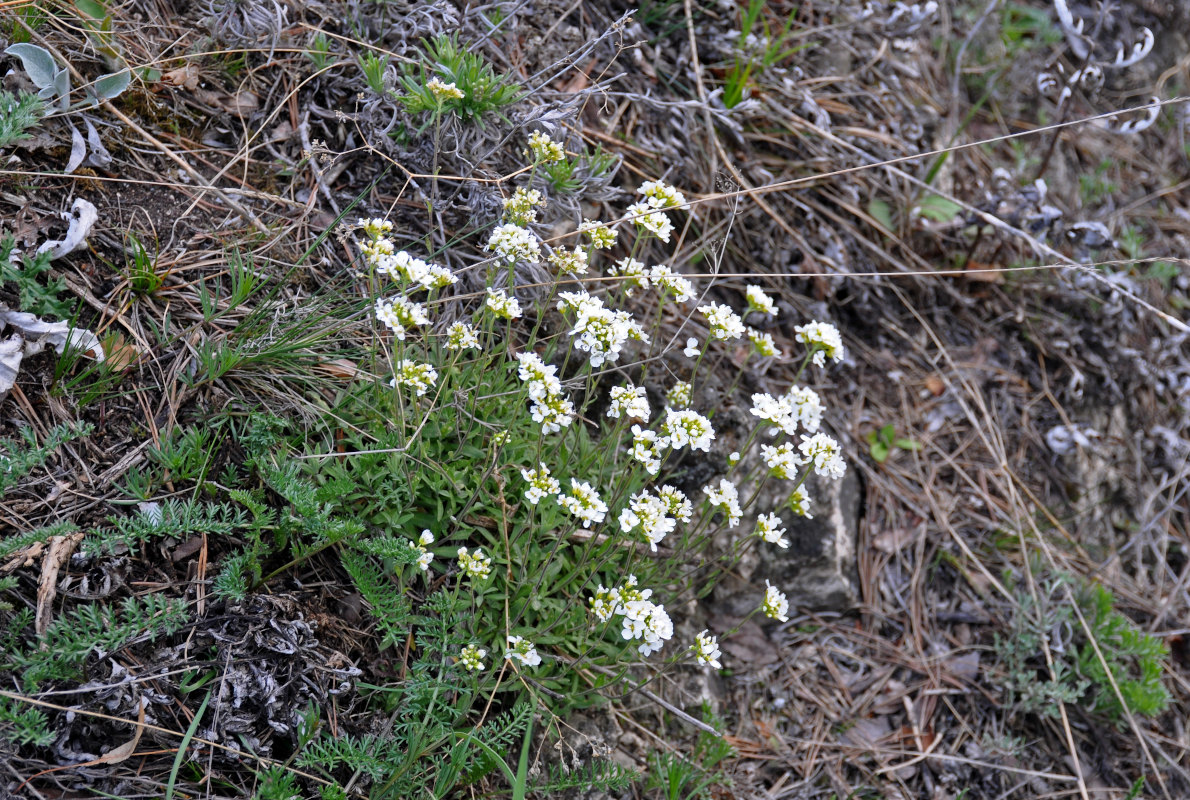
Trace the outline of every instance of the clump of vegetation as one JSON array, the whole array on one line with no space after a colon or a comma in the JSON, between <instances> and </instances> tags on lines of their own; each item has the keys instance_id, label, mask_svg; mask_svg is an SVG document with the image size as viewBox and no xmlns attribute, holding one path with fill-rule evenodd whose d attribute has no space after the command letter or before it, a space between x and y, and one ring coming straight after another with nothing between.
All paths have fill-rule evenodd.
<instances>
[{"instance_id":1,"label":"clump of vegetation","mask_svg":"<svg viewBox=\"0 0 1190 800\"><path fill-rule=\"evenodd\" d=\"M396 97L408 112L415 115L428 112L449 113L468 121L481 124L485 115L499 110L517 101L523 94L507 74L498 74L486 59L462 46L455 35L441 35L424 42L424 51L419 65L407 68L397 81L404 92Z\"/></svg>"},{"instance_id":2,"label":"clump of vegetation","mask_svg":"<svg viewBox=\"0 0 1190 800\"><path fill-rule=\"evenodd\" d=\"M1004 685L1010 701L1026 711L1056 717L1059 703L1080 706L1088 712L1119 721L1125 712L1150 716L1164 712L1171 698L1162 681L1163 665L1169 653L1164 641L1141 630L1136 624L1115 609L1111 593L1102 586L1077 587L1069 576L1058 576L1040 583L1036 602L1029 592L1017 591L1018 607L1011 620L1011 629L1005 636L996 635L994 649L1004 670ZM1081 626L1067 598L1074 597L1089 628L1089 636ZM1042 653L1046 641L1053 658L1052 669L1047 667Z\"/></svg>"}]
</instances>

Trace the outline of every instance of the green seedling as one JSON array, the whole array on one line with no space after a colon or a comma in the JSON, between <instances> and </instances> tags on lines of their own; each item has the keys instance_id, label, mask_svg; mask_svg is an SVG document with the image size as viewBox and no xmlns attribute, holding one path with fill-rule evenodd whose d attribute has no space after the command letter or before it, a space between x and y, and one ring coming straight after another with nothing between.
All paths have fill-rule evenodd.
<instances>
[{"instance_id":1,"label":"green seedling","mask_svg":"<svg viewBox=\"0 0 1190 800\"><path fill-rule=\"evenodd\" d=\"M870 446L870 456L879 463L883 463L887 460L894 450L899 449L909 451L916 451L921 449L921 444L915 440L896 436L895 425L887 424L879 429L869 432L866 438Z\"/></svg>"}]
</instances>

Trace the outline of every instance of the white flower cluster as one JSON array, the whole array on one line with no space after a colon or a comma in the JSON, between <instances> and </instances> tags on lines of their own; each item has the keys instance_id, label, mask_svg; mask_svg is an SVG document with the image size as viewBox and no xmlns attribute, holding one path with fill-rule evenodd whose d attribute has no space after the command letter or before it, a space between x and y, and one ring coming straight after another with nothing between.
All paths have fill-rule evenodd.
<instances>
[{"instance_id":1,"label":"white flower cluster","mask_svg":"<svg viewBox=\"0 0 1190 800\"><path fill-rule=\"evenodd\" d=\"M624 278L619 284L625 291L625 296L632 297L636 288L647 290L650 285L649 276L650 272L644 263L630 257L626 257L613 264L607 271L610 276Z\"/></svg>"},{"instance_id":2,"label":"white flower cluster","mask_svg":"<svg viewBox=\"0 0 1190 800\"><path fill-rule=\"evenodd\" d=\"M678 382L666 392L666 399L668 407L679 409L689 406L692 400L693 388L691 384L687 382Z\"/></svg>"},{"instance_id":3,"label":"white flower cluster","mask_svg":"<svg viewBox=\"0 0 1190 800\"><path fill-rule=\"evenodd\" d=\"M516 355L519 364L518 373L519 378L528 384L528 394L532 402L531 413L533 420L542 425L542 432L546 434L557 432L571 424L575 415L574 405L563 393L561 382L556 375L557 368L552 365L546 365L536 354L529 352Z\"/></svg>"},{"instance_id":4,"label":"white flower cluster","mask_svg":"<svg viewBox=\"0 0 1190 800\"><path fill-rule=\"evenodd\" d=\"M697 663L721 670L722 666L719 660L722 656L716 637L709 635L709 630L705 630L695 636L695 642L690 648L694 655Z\"/></svg>"},{"instance_id":5,"label":"white flower cluster","mask_svg":"<svg viewBox=\"0 0 1190 800\"><path fill-rule=\"evenodd\" d=\"M649 277L658 288L672 296L676 303L686 303L694 297L694 286L690 280L674 272L667 265L655 265L650 270Z\"/></svg>"},{"instance_id":6,"label":"white flower cluster","mask_svg":"<svg viewBox=\"0 0 1190 800\"><path fill-rule=\"evenodd\" d=\"M846 464L841 455L841 449L836 440L825 434L819 433L812 436L801 435L802 443L798 446L807 461L813 464L814 471L819 475L825 477L840 478L845 474Z\"/></svg>"},{"instance_id":7,"label":"white flower cluster","mask_svg":"<svg viewBox=\"0 0 1190 800\"><path fill-rule=\"evenodd\" d=\"M737 339L744 335L745 329L741 318L728 305L713 303L698 307L698 311L706 316L712 338L720 340Z\"/></svg>"},{"instance_id":8,"label":"white flower cluster","mask_svg":"<svg viewBox=\"0 0 1190 800\"><path fill-rule=\"evenodd\" d=\"M425 87L440 101L448 99L455 99L460 100L465 98L465 93L453 82L445 82L435 76L426 82Z\"/></svg>"},{"instance_id":9,"label":"white flower cluster","mask_svg":"<svg viewBox=\"0 0 1190 800\"><path fill-rule=\"evenodd\" d=\"M673 624L663 606L650 601L652 589L637 590L637 579L635 575L629 575L623 586L609 589L601 585L589 600L593 614L603 623L618 615L623 617L621 635L626 640L642 639L642 643L637 649L645 657L661 650L664 642L673 636Z\"/></svg>"},{"instance_id":10,"label":"white flower cluster","mask_svg":"<svg viewBox=\"0 0 1190 800\"><path fill-rule=\"evenodd\" d=\"M522 478L530 485L525 492L525 499L532 505L536 505L547 496L560 494L561 488L559 481L551 476L550 472L544 463L540 463L538 470L521 469Z\"/></svg>"},{"instance_id":11,"label":"white flower cluster","mask_svg":"<svg viewBox=\"0 0 1190 800\"><path fill-rule=\"evenodd\" d=\"M588 353L592 367L600 367L606 362L614 362L618 360L624 344L631 339L648 343L648 337L641 325L627 311L613 311L605 307L601 299L584 291L559 293L558 311L569 310L575 312L577 317L570 335L578 337L573 344L576 348Z\"/></svg>"},{"instance_id":12,"label":"white flower cluster","mask_svg":"<svg viewBox=\"0 0 1190 800\"><path fill-rule=\"evenodd\" d=\"M633 446L631 452L633 459L641 463L649 474L654 476L658 474L665 451L669 445L668 438L658 436L657 432L650 429L646 429L634 424L632 428L633 438Z\"/></svg>"},{"instance_id":13,"label":"white flower cluster","mask_svg":"<svg viewBox=\"0 0 1190 800\"><path fill-rule=\"evenodd\" d=\"M485 303L488 309L492 311L497 317L510 320L522 317L522 309L515 297L511 297L502 289L487 288Z\"/></svg>"},{"instance_id":14,"label":"white flower cluster","mask_svg":"<svg viewBox=\"0 0 1190 800\"><path fill-rule=\"evenodd\" d=\"M758 331L750 326L746 328L746 334L753 345L754 349L760 356L764 357L781 356L781 351L777 347L770 333Z\"/></svg>"},{"instance_id":15,"label":"white flower cluster","mask_svg":"<svg viewBox=\"0 0 1190 800\"><path fill-rule=\"evenodd\" d=\"M517 187L514 192L512 197L503 199L503 204L506 218L512 223L518 226L524 226L536 221L537 217L536 207L544 204L544 199L540 190Z\"/></svg>"},{"instance_id":16,"label":"white flower cluster","mask_svg":"<svg viewBox=\"0 0 1190 800\"><path fill-rule=\"evenodd\" d=\"M480 340L477 331L468 323L456 321L447 328L445 347L449 350L461 350L471 348L480 348Z\"/></svg>"},{"instance_id":17,"label":"white flower cluster","mask_svg":"<svg viewBox=\"0 0 1190 800\"><path fill-rule=\"evenodd\" d=\"M778 312L774 302L763 290L759 285L748 285L746 288L746 299L750 310L776 317Z\"/></svg>"},{"instance_id":18,"label":"white flower cluster","mask_svg":"<svg viewBox=\"0 0 1190 800\"><path fill-rule=\"evenodd\" d=\"M396 366L394 378L390 380L390 386L408 386L414 389L416 396L424 396L438 378L438 372L429 364L419 363L409 360L401 360Z\"/></svg>"},{"instance_id":19,"label":"white flower cluster","mask_svg":"<svg viewBox=\"0 0 1190 800\"><path fill-rule=\"evenodd\" d=\"M766 595L762 605L762 609L766 616L785 622L789 620L787 616L789 605L786 595L766 580Z\"/></svg>"},{"instance_id":20,"label":"white flower cluster","mask_svg":"<svg viewBox=\"0 0 1190 800\"><path fill-rule=\"evenodd\" d=\"M660 181L647 181L637 190L644 196L644 200L630 205L626 210L626 215L632 218L638 228L653 233L662 241L668 243L673 230L672 220L662 210L683 206L686 202L684 195L672 186Z\"/></svg>"},{"instance_id":21,"label":"white flower cluster","mask_svg":"<svg viewBox=\"0 0 1190 800\"><path fill-rule=\"evenodd\" d=\"M457 552L459 570L474 580L485 580L491 575L491 558L484 556L481 548L477 548L473 553L469 553L467 547L460 547Z\"/></svg>"},{"instance_id":22,"label":"white flower cluster","mask_svg":"<svg viewBox=\"0 0 1190 800\"><path fill-rule=\"evenodd\" d=\"M668 446L676 450L686 446L693 450L709 451L710 443L715 437L715 432L709 420L704 416L690 409L675 410L666 408L666 418L661 426L666 438Z\"/></svg>"},{"instance_id":23,"label":"white flower cluster","mask_svg":"<svg viewBox=\"0 0 1190 800\"><path fill-rule=\"evenodd\" d=\"M611 402L607 413L607 417L618 418L622 416L628 419L638 419L644 421L648 421L651 412L646 397L646 391L644 387L636 387L630 382L622 386L613 387L610 391Z\"/></svg>"},{"instance_id":24,"label":"white flower cluster","mask_svg":"<svg viewBox=\"0 0 1190 800\"><path fill-rule=\"evenodd\" d=\"M392 331L398 340L404 340L408 331L418 326L429 324L429 319L424 305L409 300L404 297L394 297L390 299L378 298L375 303L375 317Z\"/></svg>"},{"instance_id":25,"label":"white flower cluster","mask_svg":"<svg viewBox=\"0 0 1190 800\"><path fill-rule=\"evenodd\" d=\"M703 488L711 506L720 510L728 517L729 527L733 527L739 523L743 514L739 501L738 489L729 479L721 478L717 489L709 484Z\"/></svg>"},{"instance_id":26,"label":"white flower cluster","mask_svg":"<svg viewBox=\"0 0 1190 800\"><path fill-rule=\"evenodd\" d=\"M557 248L549 255L548 260L560 274L565 273L580 275L588 273L588 252L578 247L572 249Z\"/></svg>"},{"instance_id":27,"label":"white flower cluster","mask_svg":"<svg viewBox=\"0 0 1190 800\"><path fill-rule=\"evenodd\" d=\"M565 152L563 146L548 135L539 131L533 131L528 137L528 148L524 154L535 163L552 163L561 161L565 159Z\"/></svg>"},{"instance_id":28,"label":"white flower cluster","mask_svg":"<svg viewBox=\"0 0 1190 800\"><path fill-rule=\"evenodd\" d=\"M798 478L798 468L805 462L795 451L792 443L787 442L778 446L762 445L761 450L762 458L770 470L771 475L778 478L792 480Z\"/></svg>"},{"instance_id":29,"label":"white flower cluster","mask_svg":"<svg viewBox=\"0 0 1190 800\"><path fill-rule=\"evenodd\" d=\"M600 221L584 219L578 230L587 234L591 245L594 249L609 249L616 243L618 232L610 228L604 223Z\"/></svg>"},{"instance_id":30,"label":"white flower cluster","mask_svg":"<svg viewBox=\"0 0 1190 800\"><path fill-rule=\"evenodd\" d=\"M458 278L444 267L427 262L404 251L399 251L394 254L381 256L376 263L377 271L394 279L412 284L411 290L422 289L430 290L444 288L457 282Z\"/></svg>"},{"instance_id":31,"label":"white flower cluster","mask_svg":"<svg viewBox=\"0 0 1190 800\"><path fill-rule=\"evenodd\" d=\"M689 522L691 506L683 493L673 487L666 485L659 494L654 495L645 490L635 494L630 498L628 506L620 512L619 521L622 532L631 533L638 530L649 543L652 551L656 552L658 543L664 539L667 534L675 530L678 521Z\"/></svg>"},{"instance_id":32,"label":"white flower cluster","mask_svg":"<svg viewBox=\"0 0 1190 800\"><path fill-rule=\"evenodd\" d=\"M759 514L757 521L756 535L765 541L776 545L782 548L789 548L790 542L783 536L787 529L780 527L784 522L775 513Z\"/></svg>"},{"instance_id":33,"label":"white flower cluster","mask_svg":"<svg viewBox=\"0 0 1190 800\"><path fill-rule=\"evenodd\" d=\"M842 361L845 357L845 351L839 332L836 327L828 323L813 321L805 325L796 326L796 339L810 347L813 354L812 359L815 364L821 367L825 365L825 359L829 358L836 362Z\"/></svg>"},{"instance_id":34,"label":"white flower cluster","mask_svg":"<svg viewBox=\"0 0 1190 800\"><path fill-rule=\"evenodd\" d=\"M569 494L559 494L558 503L568 512L579 519L583 527L588 529L594 524L600 523L605 519L608 508L594 488L588 482L581 482L571 477L571 488Z\"/></svg>"},{"instance_id":35,"label":"white flower cluster","mask_svg":"<svg viewBox=\"0 0 1190 800\"><path fill-rule=\"evenodd\" d=\"M768 431L770 435L775 435L778 429L787 435L794 435L800 427L810 433L816 432L820 426L824 408L819 395L811 389L793 386L786 394L776 398L767 393L756 393L752 395L752 403L751 414L775 426Z\"/></svg>"},{"instance_id":36,"label":"white flower cluster","mask_svg":"<svg viewBox=\"0 0 1190 800\"><path fill-rule=\"evenodd\" d=\"M525 227L510 223L506 223L496 227L490 236L485 248L511 264L518 261L535 262L541 261L540 241L534 233Z\"/></svg>"},{"instance_id":37,"label":"white flower cluster","mask_svg":"<svg viewBox=\"0 0 1190 800\"><path fill-rule=\"evenodd\" d=\"M518 662L523 666L533 667L540 664L542 660L533 643L520 636L508 635L507 640L507 647L504 657L508 660Z\"/></svg>"},{"instance_id":38,"label":"white flower cluster","mask_svg":"<svg viewBox=\"0 0 1190 800\"><path fill-rule=\"evenodd\" d=\"M435 541L433 534L427 529L422 531L417 542L411 540L407 542L409 548L418 552L419 554L416 562L422 571L427 571L433 559L433 554L426 548Z\"/></svg>"},{"instance_id":39,"label":"white flower cluster","mask_svg":"<svg viewBox=\"0 0 1190 800\"><path fill-rule=\"evenodd\" d=\"M459 661L466 670L479 672L485 668L482 659L486 656L487 651L474 645L468 645L460 651Z\"/></svg>"}]
</instances>

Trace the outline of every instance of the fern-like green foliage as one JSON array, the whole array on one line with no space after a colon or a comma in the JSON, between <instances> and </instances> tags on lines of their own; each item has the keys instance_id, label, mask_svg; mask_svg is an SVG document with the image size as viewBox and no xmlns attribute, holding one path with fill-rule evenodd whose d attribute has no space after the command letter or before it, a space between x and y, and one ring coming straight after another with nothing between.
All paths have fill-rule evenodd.
<instances>
[{"instance_id":1,"label":"fern-like green foliage","mask_svg":"<svg viewBox=\"0 0 1190 800\"><path fill-rule=\"evenodd\" d=\"M0 285L13 285L18 294L20 310L38 315L66 319L72 315L72 303L59 297L66 289L64 280L48 277L51 265L49 252L36 254L31 258L22 254L19 265L12 258L16 240L10 235L4 235L0 240Z\"/></svg>"},{"instance_id":2,"label":"fern-like green foliage","mask_svg":"<svg viewBox=\"0 0 1190 800\"><path fill-rule=\"evenodd\" d=\"M1070 576L1060 575L1040 582L1038 603L1026 592L1017 592L1018 612L1014 614L1009 635L995 638L994 649L1005 672L1005 687L1010 702L1019 703L1023 710L1056 718L1059 703L1083 706L1088 712L1119 720L1124 710L1108 678L1109 669L1129 712L1153 716L1165 710L1171 698L1162 681L1163 662L1169 653L1163 641L1139 629L1132 621L1115 610L1111 592L1098 585L1076 593L1080 607L1107 666L1107 670L1079 625L1060 588L1071 581ZM1041 659L1042 639L1055 631L1072 631L1072 643L1062 651L1055 650L1052 676Z\"/></svg>"},{"instance_id":3,"label":"fern-like green foliage","mask_svg":"<svg viewBox=\"0 0 1190 800\"><path fill-rule=\"evenodd\" d=\"M36 707L23 705L18 702L5 697L0 697L0 738L19 745L49 746L57 738L50 728L46 715Z\"/></svg>"},{"instance_id":4,"label":"fern-like green foliage","mask_svg":"<svg viewBox=\"0 0 1190 800\"><path fill-rule=\"evenodd\" d=\"M398 80L405 93L396 98L412 115L438 110L440 101L442 111L455 114L466 120L481 123L485 114L496 111L520 99L522 93L506 74L497 74L486 59L460 45L456 36L440 35L424 42L425 49L420 66L405 72ZM463 97L440 100L426 85L431 78L454 84L463 92Z\"/></svg>"},{"instance_id":5,"label":"fern-like green foliage","mask_svg":"<svg viewBox=\"0 0 1190 800\"><path fill-rule=\"evenodd\" d=\"M69 521L62 521L23 533L10 536L0 541L0 560L6 559L13 554L35 543L48 541L52 536L63 536L77 531L76 525Z\"/></svg>"},{"instance_id":6,"label":"fern-like green foliage","mask_svg":"<svg viewBox=\"0 0 1190 800\"><path fill-rule=\"evenodd\" d=\"M56 425L48 431L44 441L39 444L35 432L30 428L21 428L21 441L7 440L0 441L0 492L7 491L32 471L44 465L58 448L69 442L88 435L93 431L93 426L88 423L73 422Z\"/></svg>"},{"instance_id":7,"label":"fern-like green foliage","mask_svg":"<svg viewBox=\"0 0 1190 800\"><path fill-rule=\"evenodd\" d=\"M16 142L29 138L28 129L38 124L45 114L45 103L34 94L21 92L16 95L4 90L0 90L0 148L5 148Z\"/></svg>"},{"instance_id":8,"label":"fern-like green foliage","mask_svg":"<svg viewBox=\"0 0 1190 800\"><path fill-rule=\"evenodd\" d=\"M7 664L0 662L0 668L20 672L26 691L35 691L47 681L78 679L81 665L95 648L108 652L118 649L137 637L146 634L153 638L160 634L169 635L178 630L189 618L185 601L166 598L158 593L139 597L126 598L117 609L99 603L84 605L56 619L39 641L28 648L6 654Z\"/></svg>"},{"instance_id":9,"label":"fern-like green foliage","mask_svg":"<svg viewBox=\"0 0 1190 800\"><path fill-rule=\"evenodd\" d=\"M1164 712L1172 698L1162 682L1163 662L1168 656L1168 647L1164 641L1141 630L1129 619L1115 610L1111 593L1101 586L1094 586L1084 604L1089 608L1087 620L1103 657L1102 662L1089 642L1080 647L1077 654L1077 672L1091 683L1093 690L1089 705L1091 711L1104 714L1118 720L1123 714L1120 697L1130 712L1150 716ZM1118 698L1104 667L1104 660L1120 693Z\"/></svg>"},{"instance_id":10,"label":"fern-like green foliage","mask_svg":"<svg viewBox=\"0 0 1190 800\"><path fill-rule=\"evenodd\" d=\"M141 543L167 537L182 538L194 533L229 535L249 524L243 509L234 508L229 504L170 499L138 511L136 515L120 518L108 518L113 527L95 532L84 541L84 551L92 553L111 553L120 544L134 551Z\"/></svg>"}]
</instances>

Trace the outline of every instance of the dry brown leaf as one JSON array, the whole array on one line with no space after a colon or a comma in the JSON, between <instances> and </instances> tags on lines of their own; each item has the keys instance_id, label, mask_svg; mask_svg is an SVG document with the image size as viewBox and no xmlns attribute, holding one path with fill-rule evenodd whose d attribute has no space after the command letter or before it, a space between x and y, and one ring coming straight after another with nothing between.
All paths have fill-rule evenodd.
<instances>
[{"instance_id":1,"label":"dry brown leaf","mask_svg":"<svg viewBox=\"0 0 1190 800\"><path fill-rule=\"evenodd\" d=\"M966 264L964 276L969 280L977 282L1000 284L1004 282L1002 268L996 265L971 261Z\"/></svg>"},{"instance_id":2,"label":"dry brown leaf","mask_svg":"<svg viewBox=\"0 0 1190 800\"><path fill-rule=\"evenodd\" d=\"M160 83L193 91L198 88L200 76L200 69L197 64L188 64L182 67L166 72L161 76Z\"/></svg>"},{"instance_id":3,"label":"dry brown leaf","mask_svg":"<svg viewBox=\"0 0 1190 800\"><path fill-rule=\"evenodd\" d=\"M945 384L939 376L935 375L931 375L926 378L925 383L926 387L931 394L936 397L941 396L946 390Z\"/></svg>"},{"instance_id":4,"label":"dry brown leaf","mask_svg":"<svg viewBox=\"0 0 1190 800\"><path fill-rule=\"evenodd\" d=\"M116 332L103 339L102 343L107 362L114 372L124 372L139 358L140 352L136 346L126 339L122 332Z\"/></svg>"},{"instance_id":5,"label":"dry brown leaf","mask_svg":"<svg viewBox=\"0 0 1190 800\"><path fill-rule=\"evenodd\" d=\"M355 362L349 359L338 359L319 363L315 368L330 375L331 377L346 381L354 380L359 375L359 369Z\"/></svg>"},{"instance_id":6,"label":"dry brown leaf","mask_svg":"<svg viewBox=\"0 0 1190 800\"><path fill-rule=\"evenodd\" d=\"M141 699L137 723L132 739L125 743L111 750L90 764L116 764L127 760L134 752L144 731L145 715L145 708L146 702Z\"/></svg>"},{"instance_id":7,"label":"dry brown leaf","mask_svg":"<svg viewBox=\"0 0 1190 800\"><path fill-rule=\"evenodd\" d=\"M915 539L916 530L902 527L882 531L872 540L872 546L881 552L888 554L893 554L900 550Z\"/></svg>"},{"instance_id":8,"label":"dry brown leaf","mask_svg":"<svg viewBox=\"0 0 1190 800\"><path fill-rule=\"evenodd\" d=\"M35 621L35 631L40 636L44 634L52 620L53 602L56 596L58 575L61 568L70 558L85 536L81 531L65 536L51 536L48 551L43 559L37 599L37 607Z\"/></svg>"}]
</instances>

